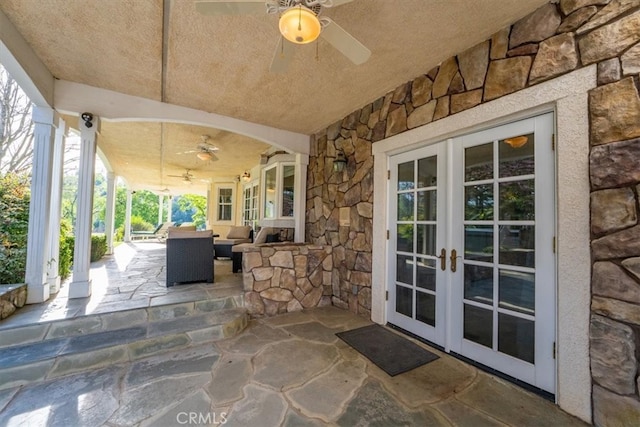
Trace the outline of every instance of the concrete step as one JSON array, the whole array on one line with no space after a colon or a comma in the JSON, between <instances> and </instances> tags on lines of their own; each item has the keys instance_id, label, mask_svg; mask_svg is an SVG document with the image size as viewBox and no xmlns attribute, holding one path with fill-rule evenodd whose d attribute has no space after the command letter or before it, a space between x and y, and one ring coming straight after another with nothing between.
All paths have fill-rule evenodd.
<instances>
[{"instance_id":1,"label":"concrete step","mask_svg":"<svg viewBox=\"0 0 640 427\"><path fill-rule=\"evenodd\" d=\"M223 298L186 302L87 316L44 324L28 325L0 331L0 390L106 366L140 359L174 350L210 343L233 336L245 329L248 322L248 316L244 307L241 295L231 295Z\"/></svg>"}]
</instances>

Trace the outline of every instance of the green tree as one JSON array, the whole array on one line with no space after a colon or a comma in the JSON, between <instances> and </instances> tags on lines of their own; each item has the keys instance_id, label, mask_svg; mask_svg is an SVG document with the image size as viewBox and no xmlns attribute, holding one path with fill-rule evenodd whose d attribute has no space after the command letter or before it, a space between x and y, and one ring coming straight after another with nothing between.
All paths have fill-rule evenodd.
<instances>
[{"instance_id":1,"label":"green tree","mask_svg":"<svg viewBox=\"0 0 640 427\"><path fill-rule=\"evenodd\" d=\"M191 221L184 221L187 222L192 222L199 228L203 228L206 223L206 211L207 201L206 197L190 194L175 197L175 202L180 212L191 214Z\"/></svg>"},{"instance_id":2,"label":"green tree","mask_svg":"<svg viewBox=\"0 0 640 427\"><path fill-rule=\"evenodd\" d=\"M26 174L6 173L8 174L0 174L0 283L8 284L24 282L26 266L27 248L27 238L29 215L29 204L30 200L29 181Z\"/></svg>"}]
</instances>

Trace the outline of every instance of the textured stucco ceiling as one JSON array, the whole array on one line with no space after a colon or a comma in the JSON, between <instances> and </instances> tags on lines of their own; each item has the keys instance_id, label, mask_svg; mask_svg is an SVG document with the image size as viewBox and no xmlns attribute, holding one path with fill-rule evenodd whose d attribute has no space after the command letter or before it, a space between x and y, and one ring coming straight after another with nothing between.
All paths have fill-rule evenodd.
<instances>
[{"instance_id":1,"label":"textured stucco ceiling","mask_svg":"<svg viewBox=\"0 0 640 427\"><path fill-rule=\"evenodd\" d=\"M0 6L56 78L62 79L206 111L305 134L312 134L401 84L426 72L443 60L489 38L494 32L514 22L546 2L542 0L358 0L322 11L373 51L369 62L355 66L324 40L295 48L295 57L284 75L269 73L269 66L278 42L277 16L205 16L197 13L191 0L3 0ZM161 163L169 175L194 164L195 156L184 162L173 154L196 146L202 134L215 135L217 130L166 124L163 139L160 124L105 122L99 144L116 171L133 184L159 187L167 184L159 170ZM227 176L236 175L256 164L257 154L267 148L264 144L248 138L222 132L220 138L231 141L229 149L221 150L217 164L225 164ZM166 68L163 73L163 42L166 34ZM234 158L237 152L252 161L247 167L244 158ZM164 150L165 162L160 161L161 143ZM170 164L179 165L177 169L170 169Z\"/></svg>"}]
</instances>

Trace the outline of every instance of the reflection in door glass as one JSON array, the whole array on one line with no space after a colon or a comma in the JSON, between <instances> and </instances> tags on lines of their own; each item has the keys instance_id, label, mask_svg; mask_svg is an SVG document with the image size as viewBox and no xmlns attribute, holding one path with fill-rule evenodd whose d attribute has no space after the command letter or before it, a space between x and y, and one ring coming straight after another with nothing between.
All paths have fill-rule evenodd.
<instances>
[{"instance_id":1,"label":"reflection in door glass","mask_svg":"<svg viewBox=\"0 0 640 427\"><path fill-rule=\"evenodd\" d=\"M512 356L533 364L535 357L535 330L533 321L528 320L500 313L498 319L498 351Z\"/></svg>"},{"instance_id":2,"label":"reflection in door glass","mask_svg":"<svg viewBox=\"0 0 640 427\"><path fill-rule=\"evenodd\" d=\"M534 134L529 134L506 139L499 142L499 176L504 177L519 176L523 175L534 174Z\"/></svg>"},{"instance_id":3,"label":"reflection in door glass","mask_svg":"<svg viewBox=\"0 0 640 427\"><path fill-rule=\"evenodd\" d=\"M432 326L435 326L435 312L436 310L435 305L436 299L435 295L430 294L418 291L416 291L416 319Z\"/></svg>"},{"instance_id":4,"label":"reflection in door glass","mask_svg":"<svg viewBox=\"0 0 640 427\"><path fill-rule=\"evenodd\" d=\"M490 348L492 348L493 338L493 311L480 308L466 304L464 304L464 338Z\"/></svg>"},{"instance_id":5,"label":"reflection in door glass","mask_svg":"<svg viewBox=\"0 0 640 427\"><path fill-rule=\"evenodd\" d=\"M414 189L414 161L403 163L398 165L398 184L397 189L401 191L406 190Z\"/></svg>"},{"instance_id":6,"label":"reflection in door glass","mask_svg":"<svg viewBox=\"0 0 640 427\"><path fill-rule=\"evenodd\" d=\"M468 148L465 149L465 182L493 179L493 143L489 143Z\"/></svg>"},{"instance_id":7,"label":"reflection in door glass","mask_svg":"<svg viewBox=\"0 0 640 427\"><path fill-rule=\"evenodd\" d=\"M413 285L413 257L401 255L397 255L396 281L409 285Z\"/></svg>"},{"instance_id":8,"label":"reflection in door glass","mask_svg":"<svg viewBox=\"0 0 640 427\"><path fill-rule=\"evenodd\" d=\"M402 286L396 285L396 312L403 314L407 316L412 317L413 313L412 314L413 299L412 297L413 291L411 288L407 288Z\"/></svg>"},{"instance_id":9,"label":"reflection in door glass","mask_svg":"<svg viewBox=\"0 0 640 427\"><path fill-rule=\"evenodd\" d=\"M416 260L416 267L417 269L416 273L417 277L416 280L417 281L416 285L421 288L430 290L435 292L436 288L436 259L418 258Z\"/></svg>"},{"instance_id":10,"label":"reflection in door glass","mask_svg":"<svg viewBox=\"0 0 640 427\"><path fill-rule=\"evenodd\" d=\"M502 183L499 184L500 200L500 214L499 216L501 220L534 220L535 207L534 190L534 179L526 180Z\"/></svg>"},{"instance_id":11,"label":"reflection in door glass","mask_svg":"<svg viewBox=\"0 0 640 427\"><path fill-rule=\"evenodd\" d=\"M517 266L530 267L535 267L535 226L499 226L499 240L500 244L499 259L499 263Z\"/></svg>"},{"instance_id":12,"label":"reflection in door glass","mask_svg":"<svg viewBox=\"0 0 640 427\"><path fill-rule=\"evenodd\" d=\"M489 225L485 226L481 225L465 225L465 260L474 260L488 262L493 262L493 249L494 245L493 240L493 226Z\"/></svg>"},{"instance_id":13,"label":"reflection in door glass","mask_svg":"<svg viewBox=\"0 0 640 427\"><path fill-rule=\"evenodd\" d=\"M493 208L494 204L493 195L493 184L487 184L485 185L465 186L465 220L493 220Z\"/></svg>"},{"instance_id":14,"label":"reflection in door glass","mask_svg":"<svg viewBox=\"0 0 640 427\"><path fill-rule=\"evenodd\" d=\"M421 191L417 192L417 221L435 221L437 214L436 215L437 209L436 200L437 194L435 190L429 191Z\"/></svg>"},{"instance_id":15,"label":"reflection in door glass","mask_svg":"<svg viewBox=\"0 0 640 427\"><path fill-rule=\"evenodd\" d=\"M417 187L420 188L435 186L437 185L437 159L436 155L431 157L425 158L418 160L418 183Z\"/></svg>"},{"instance_id":16,"label":"reflection in door glass","mask_svg":"<svg viewBox=\"0 0 640 427\"><path fill-rule=\"evenodd\" d=\"M420 254L427 255L436 255L436 225L416 224L417 231L416 235L417 245L416 252Z\"/></svg>"},{"instance_id":17,"label":"reflection in door glass","mask_svg":"<svg viewBox=\"0 0 640 427\"><path fill-rule=\"evenodd\" d=\"M412 221L414 218L414 193L412 192L410 193L404 193L398 194L398 207L397 221Z\"/></svg>"},{"instance_id":18,"label":"reflection in door glass","mask_svg":"<svg viewBox=\"0 0 640 427\"><path fill-rule=\"evenodd\" d=\"M493 267L487 267L465 264L464 269L464 298L470 300L488 305L492 305L493 299Z\"/></svg>"},{"instance_id":19,"label":"reflection in door glass","mask_svg":"<svg viewBox=\"0 0 640 427\"><path fill-rule=\"evenodd\" d=\"M413 224L397 224L397 243L396 250L402 252L413 252Z\"/></svg>"},{"instance_id":20,"label":"reflection in door glass","mask_svg":"<svg viewBox=\"0 0 640 427\"><path fill-rule=\"evenodd\" d=\"M499 307L531 315L535 315L535 274L529 273L500 269L499 276Z\"/></svg>"}]
</instances>

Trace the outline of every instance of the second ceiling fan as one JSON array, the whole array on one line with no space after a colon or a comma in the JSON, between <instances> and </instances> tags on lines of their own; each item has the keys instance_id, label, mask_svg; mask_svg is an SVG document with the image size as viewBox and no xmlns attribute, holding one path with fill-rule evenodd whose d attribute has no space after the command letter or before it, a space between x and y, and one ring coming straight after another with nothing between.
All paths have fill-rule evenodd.
<instances>
[{"instance_id":1,"label":"second ceiling fan","mask_svg":"<svg viewBox=\"0 0 640 427\"><path fill-rule=\"evenodd\" d=\"M279 28L283 37L282 42L278 44L271 65L270 70L277 73L286 71L294 53L294 44L306 44L312 42L321 37L357 65L366 62L371 55L371 51L359 41L328 17L321 16L322 9L339 6L353 0L204 0L195 0L196 10L204 15L214 15L275 14L279 15Z\"/></svg>"}]
</instances>

